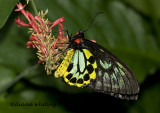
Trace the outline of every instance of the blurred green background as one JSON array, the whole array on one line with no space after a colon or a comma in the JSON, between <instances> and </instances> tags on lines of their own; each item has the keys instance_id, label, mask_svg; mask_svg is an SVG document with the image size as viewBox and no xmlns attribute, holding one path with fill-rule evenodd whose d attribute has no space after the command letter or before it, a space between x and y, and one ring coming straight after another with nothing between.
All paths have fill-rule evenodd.
<instances>
[{"instance_id":1,"label":"blurred green background","mask_svg":"<svg viewBox=\"0 0 160 113\"><path fill-rule=\"evenodd\" d=\"M43 64L37 65L36 66L38 59L36 55L36 50L26 48L26 43L30 35L27 32L27 28L21 26L20 28L14 23L14 19L20 16L22 16L20 12L15 12L13 11L16 7L18 0L0 0L0 113L36 113L34 112L42 113L56 113L93 112L95 111L111 113L117 112L122 113L160 113L160 69L160 17L160 0L34 0L36 6L39 11L48 9L49 11L47 17L52 22L61 17L65 17L66 21L64 23L65 29L74 34L80 29L85 30L97 12L101 11L105 13L100 15L95 20L100 22L93 25L86 33L86 39L95 40L100 44L112 52L127 64L135 74L139 81L141 86L141 91L137 101L130 101L122 100L100 93L85 89L70 87L59 79L54 78L54 74L47 76ZM30 3L25 9L33 13L33 9ZM29 104L26 106L20 106L17 104ZM20 0L24 5L25 1ZM40 104L37 106L34 104Z\"/></svg>"}]
</instances>

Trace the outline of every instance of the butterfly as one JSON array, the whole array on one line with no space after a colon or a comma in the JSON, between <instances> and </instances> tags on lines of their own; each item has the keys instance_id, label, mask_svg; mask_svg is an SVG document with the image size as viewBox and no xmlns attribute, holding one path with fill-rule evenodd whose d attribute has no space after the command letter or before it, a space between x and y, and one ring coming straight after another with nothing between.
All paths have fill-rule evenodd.
<instances>
[{"instance_id":1,"label":"butterfly","mask_svg":"<svg viewBox=\"0 0 160 113\"><path fill-rule=\"evenodd\" d=\"M96 43L91 41L84 38L84 31L80 30L74 37L69 36L69 44L66 50L67 53L63 60L55 72L55 77L63 77L64 81L70 85L71 86L82 87L88 87L95 90L99 92L105 93L122 99L135 100L138 98L139 89L139 84L134 74L133 73L125 64L109 51L103 47Z\"/></svg>"}]
</instances>

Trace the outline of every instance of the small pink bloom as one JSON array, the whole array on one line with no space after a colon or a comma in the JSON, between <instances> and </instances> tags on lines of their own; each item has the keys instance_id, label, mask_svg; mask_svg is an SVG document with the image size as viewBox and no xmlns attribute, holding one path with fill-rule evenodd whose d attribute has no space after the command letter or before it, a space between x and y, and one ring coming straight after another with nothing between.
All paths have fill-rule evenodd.
<instances>
[{"instance_id":1,"label":"small pink bloom","mask_svg":"<svg viewBox=\"0 0 160 113\"><path fill-rule=\"evenodd\" d=\"M58 37L63 43L63 39L67 40L66 39L64 35L64 31L63 24L61 21L59 24L59 29L58 27L59 31L59 36Z\"/></svg>"},{"instance_id":2,"label":"small pink bloom","mask_svg":"<svg viewBox=\"0 0 160 113\"><path fill-rule=\"evenodd\" d=\"M44 27L42 28L46 28L44 25L44 24L41 19L42 18L40 18L37 16L35 16L35 19Z\"/></svg>"},{"instance_id":3,"label":"small pink bloom","mask_svg":"<svg viewBox=\"0 0 160 113\"><path fill-rule=\"evenodd\" d=\"M35 48L36 47L34 43L32 41L28 41L27 44L27 48Z\"/></svg>"},{"instance_id":4,"label":"small pink bloom","mask_svg":"<svg viewBox=\"0 0 160 113\"><path fill-rule=\"evenodd\" d=\"M24 7L19 1L19 4L17 4L18 9L13 10L15 11L19 11L23 10L26 5L25 3Z\"/></svg>"},{"instance_id":5,"label":"small pink bloom","mask_svg":"<svg viewBox=\"0 0 160 113\"><path fill-rule=\"evenodd\" d=\"M58 41L58 39L56 39L53 45L52 50L54 50Z\"/></svg>"},{"instance_id":6,"label":"small pink bloom","mask_svg":"<svg viewBox=\"0 0 160 113\"><path fill-rule=\"evenodd\" d=\"M58 19L54 22L53 23L51 27L48 29L50 30L56 25L60 23L60 22L64 22L65 21L64 17L62 17Z\"/></svg>"},{"instance_id":7,"label":"small pink bloom","mask_svg":"<svg viewBox=\"0 0 160 113\"><path fill-rule=\"evenodd\" d=\"M20 28L20 25L28 27L31 27L31 25L27 24L20 20L19 16L18 19L15 19L15 23L17 23Z\"/></svg>"}]
</instances>

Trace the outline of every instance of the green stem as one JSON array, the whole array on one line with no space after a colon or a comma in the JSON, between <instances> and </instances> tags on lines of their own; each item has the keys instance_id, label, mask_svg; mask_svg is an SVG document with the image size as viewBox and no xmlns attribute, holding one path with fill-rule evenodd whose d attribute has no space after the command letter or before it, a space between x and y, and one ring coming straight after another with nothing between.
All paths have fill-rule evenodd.
<instances>
[{"instance_id":1,"label":"green stem","mask_svg":"<svg viewBox=\"0 0 160 113\"><path fill-rule=\"evenodd\" d=\"M38 15L38 12L34 2L34 0L30 0L31 4L36 15Z\"/></svg>"},{"instance_id":2,"label":"green stem","mask_svg":"<svg viewBox=\"0 0 160 113\"><path fill-rule=\"evenodd\" d=\"M14 85L16 83L25 76L29 74L32 70L35 70L38 66L40 64L37 64L25 70L16 77L14 77L16 78L12 81L1 90L0 89L0 94L4 92Z\"/></svg>"}]
</instances>

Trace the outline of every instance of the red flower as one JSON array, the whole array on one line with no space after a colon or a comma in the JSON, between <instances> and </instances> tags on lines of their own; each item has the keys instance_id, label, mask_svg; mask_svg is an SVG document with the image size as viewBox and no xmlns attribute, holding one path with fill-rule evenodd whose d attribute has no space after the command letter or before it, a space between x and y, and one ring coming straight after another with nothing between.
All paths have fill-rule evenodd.
<instances>
[{"instance_id":1,"label":"red flower","mask_svg":"<svg viewBox=\"0 0 160 113\"><path fill-rule=\"evenodd\" d=\"M24 10L24 7L27 5L22 5L19 1L19 4L17 4L18 9L15 9L15 11L21 11L21 12L25 17L28 20L28 24L23 22L18 16L18 19L15 19L15 23L17 23L19 27L21 24L22 26L29 27L29 33L31 33L31 35L28 42L27 43L27 48L37 48L38 50L37 54L39 59L38 63L45 62L46 62L46 66L45 67L47 71L48 74L50 74L52 70L56 68L58 65L58 63L59 59L64 55L56 55L56 56L54 55L58 53L61 51L66 48L66 44L63 44L68 42L68 39L64 36L64 32L63 23L65 21L64 17L62 17L58 19L54 22L49 22L48 19L46 19L44 18L45 14L41 13L37 14L39 15L34 16L29 12ZM59 33L59 35L57 38L53 36L52 35L52 28L56 26L57 25L59 25L58 29ZM62 44L56 44L58 43L64 43Z\"/></svg>"},{"instance_id":2,"label":"red flower","mask_svg":"<svg viewBox=\"0 0 160 113\"><path fill-rule=\"evenodd\" d=\"M17 23L20 28L20 25L28 27L31 27L31 25L27 24L20 20L20 17L17 18L19 19L15 19L15 23Z\"/></svg>"},{"instance_id":3,"label":"red flower","mask_svg":"<svg viewBox=\"0 0 160 113\"><path fill-rule=\"evenodd\" d=\"M19 11L23 10L26 5L25 3L24 7L19 1L19 4L17 4L18 9L13 10L15 11Z\"/></svg>"}]
</instances>

